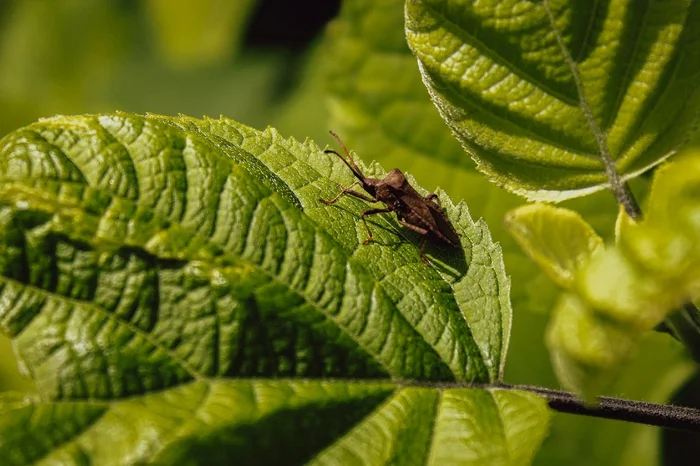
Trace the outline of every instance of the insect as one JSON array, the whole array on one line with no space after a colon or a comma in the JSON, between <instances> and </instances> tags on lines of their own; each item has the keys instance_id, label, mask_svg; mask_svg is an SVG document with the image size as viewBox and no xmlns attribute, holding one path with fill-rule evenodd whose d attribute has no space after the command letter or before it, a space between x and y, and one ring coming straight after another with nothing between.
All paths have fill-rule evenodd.
<instances>
[{"instance_id":1,"label":"insect","mask_svg":"<svg viewBox=\"0 0 700 466\"><path fill-rule=\"evenodd\" d=\"M430 265L423 255L427 241L454 247L459 247L459 235L449 220L442 211L438 196L434 192L424 197L413 188L400 170L396 168L390 171L383 180L366 177L355 163L351 154L335 132L330 131L331 135L338 141L347 156L347 159L335 150L325 150L324 153L336 155L346 164L358 180L346 187L339 185L340 193L330 200L320 199L320 201L328 205L335 203L344 194L350 195L369 202L381 202L385 204L385 208L367 209L360 215L369 234L363 243L365 245L372 241L372 233L366 220L366 216L395 211L399 224L423 236L419 257L426 265ZM356 191L351 188L360 185L368 195Z\"/></svg>"}]
</instances>

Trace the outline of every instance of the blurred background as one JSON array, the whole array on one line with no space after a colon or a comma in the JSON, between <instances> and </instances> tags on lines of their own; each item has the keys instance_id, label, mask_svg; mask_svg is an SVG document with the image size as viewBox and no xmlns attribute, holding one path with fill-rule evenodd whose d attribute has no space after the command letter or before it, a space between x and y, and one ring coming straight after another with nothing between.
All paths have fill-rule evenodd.
<instances>
[{"instance_id":1,"label":"blurred background","mask_svg":"<svg viewBox=\"0 0 700 466\"><path fill-rule=\"evenodd\" d=\"M302 119L294 129L295 136L305 137L303 126L318 127L311 122L325 121L323 104L306 108L306 114L289 118L287 105L324 26L338 12L340 1L310 2L290 2L281 0L35 0L3 0L0 5L0 133L4 134L38 118L52 115L120 110L144 113L207 115L217 117L222 114L255 127L277 124L284 131L285 121Z\"/></svg>"},{"instance_id":2,"label":"blurred background","mask_svg":"<svg viewBox=\"0 0 700 466\"><path fill-rule=\"evenodd\" d=\"M323 35L329 21L339 13L341 1L233 0L5 0L0 2L0 136L42 117L64 114L122 111L176 115L227 117L256 128L275 127L284 137L312 138L322 147L330 142L327 65L333 65L323 54ZM382 159L381 137L369 135L364 144L374 152L361 151L361 137L354 146L367 162L377 157L388 169L400 164L415 174L426 188L433 189L438 183L456 198L466 198L474 218L484 217L503 249L508 272L513 275L514 323L505 382L534 384L558 388L542 338L556 289L519 251L501 226L505 210L523 201L490 185L470 167L471 162L454 141L445 142L443 153L453 150L454 160L444 163L430 159L421 163L403 154ZM654 465L662 454L669 458L684 447L673 446L674 438L667 439L668 449L659 448L660 430L644 426L558 414L536 464L615 465ZM660 402L675 398L683 404L695 404L698 382L687 382L695 369L677 343L664 335L652 335L640 350L640 354L611 390L610 395ZM583 200L572 201L568 206L583 212L599 233L609 238L617 209L606 192ZM0 336L0 390L33 390L33 383L19 374L9 340ZM397 66L381 63L382 71L401 77L403 65L397 61ZM397 130L402 127L393 120L387 124ZM337 78L336 90L347 85ZM415 72L415 63L410 55L408 64ZM346 72L336 67L336 78ZM461 178L453 174L458 166ZM362 79L349 74L348 80ZM360 0L354 4L371 4Z\"/></svg>"}]
</instances>

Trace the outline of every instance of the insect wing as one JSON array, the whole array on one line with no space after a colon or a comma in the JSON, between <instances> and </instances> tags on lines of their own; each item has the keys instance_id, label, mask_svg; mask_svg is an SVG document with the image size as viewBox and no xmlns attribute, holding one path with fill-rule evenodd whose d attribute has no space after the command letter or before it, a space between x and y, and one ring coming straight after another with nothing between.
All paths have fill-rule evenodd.
<instances>
[{"instance_id":1,"label":"insect wing","mask_svg":"<svg viewBox=\"0 0 700 466\"><path fill-rule=\"evenodd\" d=\"M410 184L405 183L401 190L391 189L392 193L406 206L406 212L404 216L406 220L428 230L431 237L436 239L440 242L454 246L459 246L459 238L454 228L435 201L426 201Z\"/></svg>"},{"instance_id":2,"label":"insect wing","mask_svg":"<svg viewBox=\"0 0 700 466\"><path fill-rule=\"evenodd\" d=\"M458 246L460 243L459 237L453 225L445 215L442 210L431 201L427 201L426 204L435 223L443 241L453 246Z\"/></svg>"}]
</instances>

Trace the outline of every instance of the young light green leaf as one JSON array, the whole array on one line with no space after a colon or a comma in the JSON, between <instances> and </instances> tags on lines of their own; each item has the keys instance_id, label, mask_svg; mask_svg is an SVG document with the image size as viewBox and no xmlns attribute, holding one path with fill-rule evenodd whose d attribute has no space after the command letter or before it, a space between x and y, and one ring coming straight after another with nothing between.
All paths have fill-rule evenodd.
<instances>
[{"instance_id":1,"label":"young light green leaf","mask_svg":"<svg viewBox=\"0 0 700 466\"><path fill-rule=\"evenodd\" d=\"M561 200L603 189L611 182L603 162L606 152L624 181L662 161L688 140L700 116L700 4L688 0L654 1L641 4L628 0L616 0L599 4L583 0L564 2L499 1L469 2L462 0L411 0L406 3L406 27L408 43L418 59L425 84L443 118L477 162L479 168L494 181L512 191L534 200Z\"/></svg>"},{"instance_id":2,"label":"young light green leaf","mask_svg":"<svg viewBox=\"0 0 700 466\"><path fill-rule=\"evenodd\" d=\"M559 287L571 288L576 270L594 254L603 248L603 241L588 223L575 211L544 204L532 204L520 207L510 212L506 217L506 228L524 250Z\"/></svg>"},{"instance_id":3,"label":"young light green leaf","mask_svg":"<svg viewBox=\"0 0 700 466\"><path fill-rule=\"evenodd\" d=\"M233 460L242 464L363 464L371 465L404 464L500 464L517 466L530 463L548 428L549 414L545 400L527 392L471 389L398 388L391 384L278 380L278 381L242 380L201 380L156 393L115 401L79 402L42 402L14 397L0 398L0 436L4 439L0 449L6 464L27 464L42 460L48 463L76 464L88 460L97 464L192 464L229 464Z\"/></svg>"},{"instance_id":4,"label":"young light green leaf","mask_svg":"<svg viewBox=\"0 0 700 466\"><path fill-rule=\"evenodd\" d=\"M548 341L559 377L570 388L589 396L598 393L631 355L638 340L686 302L697 298L700 293L700 249L697 244L700 201L698 195L700 184L700 153L696 150L663 167L655 177L645 219L635 223L622 221L616 244L590 257L575 274L573 294L564 296L557 307L549 332ZM693 349L698 346L697 330L691 337L695 340L683 342Z\"/></svg>"},{"instance_id":5,"label":"young light green leaf","mask_svg":"<svg viewBox=\"0 0 700 466\"><path fill-rule=\"evenodd\" d=\"M632 353L637 332L629 332L622 327L598 318L590 307L574 294L564 292L555 306L547 334L547 343L550 350L553 367L561 384L568 389L575 391L589 401L594 401L596 396L612 381L622 361L628 359Z\"/></svg>"}]
</instances>

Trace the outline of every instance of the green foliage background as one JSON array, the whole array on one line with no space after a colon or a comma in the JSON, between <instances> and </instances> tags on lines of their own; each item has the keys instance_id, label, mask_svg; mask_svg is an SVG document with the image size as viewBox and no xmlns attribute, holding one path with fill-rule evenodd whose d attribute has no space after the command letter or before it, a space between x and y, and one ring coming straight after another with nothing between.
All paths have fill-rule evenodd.
<instances>
[{"instance_id":1,"label":"green foliage background","mask_svg":"<svg viewBox=\"0 0 700 466\"><path fill-rule=\"evenodd\" d=\"M57 114L95 113L119 110L143 113L225 116L257 128L272 126L285 136L331 143L326 130L332 127L367 161L375 159L388 168L398 166L414 174L427 190L440 186L456 199L465 198L474 219L483 217L503 249L507 270L512 279L513 329L504 382L557 387L543 340L548 314L558 293L556 287L526 258L502 226L504 214L523 200L486 181L455 141L444 137L445 128L427 96L408 48L400 39L379 34L365 38L355 19L367 20L374 31L392 30L402 13L395 2L380 2L385 11L367 19L362 14L368 2L349 2L342 19L334 22L305 50L291 57L287 49L245 47L241 39L255 2L231 2L220 0L201 2L58 0L15 1L0 5L0 134L4 135L39 118ZM558 414L534 464L653 465L658 460L659 431L651 427ZM644 341L638 358L628 366L608 394L665 403L694 370L679 345L664 335L653 335ZM581 213L603 238L611 239L617 210L609 193L601 193L562 204ZM8 339L0 336L0 390L32 390L32 383L19 375ZM352 85L360 82L380 91L393 86L407 93L406 105L397 109L381 108L381 99L361 101ZM420 134L399 117L427 112ZM640 198L644 197L646 182L639 179L633 187ZM211 14L229 3L240 5L236 8L224 8L225 14ZM444 157L439 161L429 157L433 147ZM410 97L425 92L424 101Z\"/></svg>"}]
</instances>

